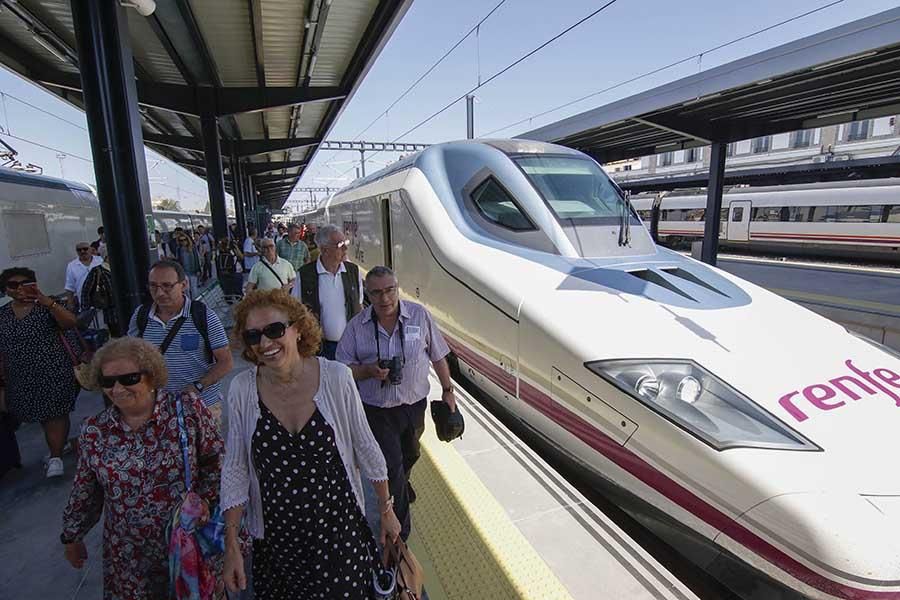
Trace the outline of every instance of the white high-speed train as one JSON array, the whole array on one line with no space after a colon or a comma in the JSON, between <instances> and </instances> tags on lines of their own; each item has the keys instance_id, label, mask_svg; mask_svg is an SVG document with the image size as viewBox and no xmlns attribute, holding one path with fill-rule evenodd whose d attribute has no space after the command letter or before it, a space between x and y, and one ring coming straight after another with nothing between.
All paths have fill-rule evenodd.
<instances>
[{"instance_id":1,"label":"white high-speed train","mask_svg":"<svg viewBox=\"0 0 900 600\"><path fill-rule=\"evenodd\" d=\"M721 213L720 242L722 246L754 250L793 253L811 253L821 256L854 257L896 261L900 264L900 179L820 183L788 186L736 188L724 195ZM695 240L703 237L706 196L693 193L679 193L665 196L660 203L659 240L664 243ZM655 195L641 194L630 199L645 222L649 222Z\"/></svg>"},{"instance_id":2,"label":"white high-speed train","mask_svg":"<svg viewBox=\"0 0 900 600\"><path fill-rule=\"evenodd\" d=\"M12 266L25 266L34 270L44 291L55 294L62 293L65 283L66 264L75 258L75 244L82 241L94 241L97 237L97 228L102 224L98 201L92 189L84 184L7 169L0 168L0 257L0 271ZM154 228L160 230L165 236L179 226L186 230L195 229L199 224L211 228L211 217L207 214L167 211L154 211Z\"/></svg>"},{"instance_id":3,"label":"white high-speed train","mask_svg":"<svg viewBox=\"0 0 900 600\"><path fill-rule=\"evenodd\" d=\"M591 158L561 146L516 140L454 142L434 146L345 188L306 221L341 225L351 240L350 255L364 270L383 263L397 270L403 297L424 303L432 312L450 344L461 373L542 438L629 499L622 507L648 516L674 539L692 543L692 557L706 568L732 571L736 564L752 575L746 585L730 575L724 581L748 596L767 598L900 599L900 470L892 465L900 450L900 358L804 308L734 276L653 244L637 215L625 207L621 192Z\"/></svg>"}]
</instances>

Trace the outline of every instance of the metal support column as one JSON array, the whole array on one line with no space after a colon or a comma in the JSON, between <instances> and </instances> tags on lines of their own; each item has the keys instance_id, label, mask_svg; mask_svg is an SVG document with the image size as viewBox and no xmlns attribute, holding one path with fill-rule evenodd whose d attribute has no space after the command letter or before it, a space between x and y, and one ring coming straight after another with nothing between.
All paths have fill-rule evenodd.
<instances>
[{"instance_id":1,"label":"metal support column","mask_svg":"<svg viewBox=\"0 0 900 600\"><path fill-rule=\"evenodd\" d=\"M651 209L650 232L651 237L654 243L659 243L658 229L660 216L660 209L662 198L662 194L657 194L652 203Z\"/></svg>"},{"instance_id":2,"label":"metal support column","mask_svg":"<svg viewBox=\"0 0 900 600\"><path fill-rule=\"evenodd\" d=\"M200 117L204 151L204 159L208 189L211 215L213 224L213 236L217 239L227 238L227 219L225 207L225 189L217 119L213 111L212 90L208 88L203 95L204 100L204 110Z\"/></svg>"},{"instance_id":3,"label":"metal support column","mask_svg":"<svg viewBox=\"0 0 900 600\"><path fill-rule=\"evenodd\" d=\"M720 228L720 216L722 203L724 176L727 144L720 142L713 142L711 146L709 179L707 191L707 202L705 214L704 236L702 246L701 260L711 265L716 265Z\"/></svg>"},{"instance_id":4,"label":"metal support column","mask_svg":"<svg viewBox=\"0 0 900 600\"><path fill-rule=\"evenodd\" d=\"M245 234L246 228L244 197L245 197L243 186L243 165L234 152L231 157L231 169L232 191L238 234L243 237Z\"/></svg>"},{"instance_id":5,"label":"metal support column","mask_svg":"<svg viewBox=\"0 0 900 600\"><path fill-rule=\"evenodd\" d=\"M474 101L475 97L472 95L466 95L467 132L466 139L474 139Z\"/></svg>"},{"instance_id":6,"label":"metal support column","mask_svg":"<svg viewBox=\"0 0 900 600\"><path fill-rule=\"evenodd\" d=\"M134 309L146 297L147 275L150 263L149 232L153 222L144 217L152 214L150 195L126 11L118 2L86 2L82 0L70 0L78 53L79 66L98 195L110 260L115 310L122 325L126 326Z\"/></svg>"},{"instance_id":7,"label":"metal support column","mask_svg":"<svg viewBox=\"0 0 900 600\"><path fill-rule=\"evenodd\" d=\"M362 150L359 150L360 154L361 166L361 175L363 178L366 176L365 165L365 150L360 149Z\"/></svg>"}]
</instances>

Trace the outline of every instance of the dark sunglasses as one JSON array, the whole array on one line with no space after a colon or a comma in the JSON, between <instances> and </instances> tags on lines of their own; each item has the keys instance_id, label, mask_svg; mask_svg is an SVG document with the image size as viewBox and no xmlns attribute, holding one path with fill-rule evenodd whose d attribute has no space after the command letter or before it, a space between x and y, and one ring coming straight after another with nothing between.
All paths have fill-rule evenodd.
<instances>
[{"instance_id":1,"label":"dark sunglasses","mask_svg":"<svg viewBox=\"0 0 900 600\"><path fill-rule=\"evenodd\" d=\"M142 380L143 374L142 372L134 372L130 373L111 376L99 375L99 382L102 388L107 389L113 388L117 382L124 386L132 386L138 384Z\"/></svg>"},{"instance_id":2,"label":"dark sunglasses","mask_svg":"<svg viewBox=\"0 0 900 600\"><path fill-rule=\"evenodd\" d=\"M247 346L252 346L260 343L263 335L271 340L279 339L285 335L286 329L294 323L292 322L286 324L282 322L273 322L260 329L251 329L243 331L242 338Z\"/></svg>"},{"instance_id":3,"label":"dark sunglasses","mask_svg":"<svg viewBox=\"0 0 900 600\"><path fill-rule=\"evenodd\" d=\"M36 283L34 280L24 280L20 281L8 281L5 285L6 289L13 290L17 289L23 285L28 285Z\"/></svg>"}]
</instances>

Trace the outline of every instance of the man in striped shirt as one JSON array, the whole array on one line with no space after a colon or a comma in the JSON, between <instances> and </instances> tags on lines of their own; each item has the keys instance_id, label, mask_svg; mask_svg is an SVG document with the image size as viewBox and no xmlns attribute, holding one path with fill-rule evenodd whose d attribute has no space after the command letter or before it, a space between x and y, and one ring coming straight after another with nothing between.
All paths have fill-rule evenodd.
<instances>
[{"instance_id":1,"label":"man in striped shirt","mask_svg":"<svg viewBox=\"0 0 900 600\"><path fill-rule=\"evenodd\" d=\"M369 271L365 279L365 287L372 305L353 317L347 325L337 347L336 358L349 366L356 380L369 424L386 460L395 513L402 525L401 538L407 539L411 527L409 505L416 497L408 482L410 471L420 455L419 440L423 432L429 382L429 367L433 365L442 386L442 399L455 411L455 398L447 359L449 348L426 308L415 302L399 300L397 279L389 267L378 266Z\"/></svg>"},{"instance_id":2,"label":"man in striped shirt","mask_svg":"<svg viewBox=\"0 0 900 600\"><path fill-rule=\"evenodd\" d=\"M220 380L232 369L233 361L226 332L220 320L213 310L207 308L205 326L212 355L208 355L206 341L192 317L192 300L187 296L188 283L184 269L179 263L163 259L152 266L149 273L149 289L154 302L150 308L145 328L142 335L137 320L142 307L136 309L129 322L128 335L135 337L142 337L159 348L182 317L184 319L163 354L168 372L168 381L164 389L173 392L181 392L192 397L199 397L218 420L221 416L221 405Z\"/></svg>"}]
</instances>

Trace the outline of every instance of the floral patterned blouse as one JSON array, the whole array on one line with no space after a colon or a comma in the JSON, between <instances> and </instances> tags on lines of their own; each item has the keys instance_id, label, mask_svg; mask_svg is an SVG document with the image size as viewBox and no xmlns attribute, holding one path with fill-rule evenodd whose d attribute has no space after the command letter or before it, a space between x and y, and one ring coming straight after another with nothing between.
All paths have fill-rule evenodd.
<instances>
[{"instance_id":1,"label":"floral patterned blouse","mask_svg":"<svg viewBox=\"0 0 900 600\"><path fill-rule=\"evenodd\" d=\"M63 516L62 543L80 541L104 514L103 548L104 600L154 600L168 597L168 559L165 532L173 511L185 491L183 471L183 457L180 446L174 393L159 392L151 418L140 429L133 431L121 420L119 410L114 405L86 421L79 438L79 455L73 489ZM211 413L199 403L183 398L185 422L191 444L190 457L194 490L212 507L217 504L223 443Z\"/></svg>"}]
</instances>

